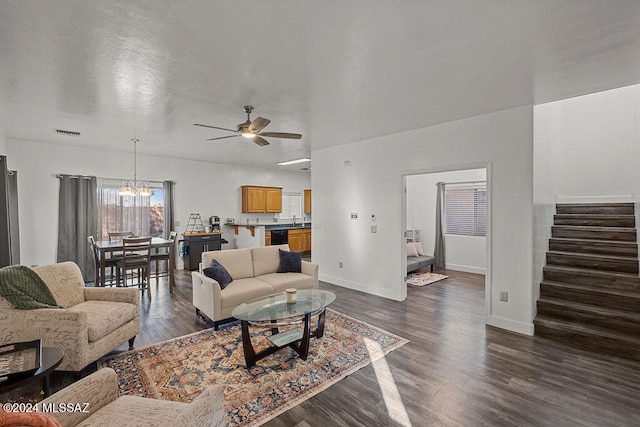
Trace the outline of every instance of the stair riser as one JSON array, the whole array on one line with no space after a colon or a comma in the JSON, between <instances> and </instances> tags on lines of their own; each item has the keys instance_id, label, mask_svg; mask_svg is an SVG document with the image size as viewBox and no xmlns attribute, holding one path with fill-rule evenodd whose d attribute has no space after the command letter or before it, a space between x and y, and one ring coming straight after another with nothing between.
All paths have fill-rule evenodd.
<instances>
[{"instance_id":1,"label":"stair riser","mask_svg":"<svg viewBox=\"0 0 640 427\"><path fill-rule=\"evenodd\" d=\"M591 240L610 240L619 241L636 242L636 230L617 230L614 228L610 230L599 230L577 229L561 226L563 227L552 226L552 237L561 238L586 239Z\"/></svg>"},{"instance_id":2,"label":"stair riser","mask_svg":"<svg viewBox=\"0 0 640 427\"><path fill-rule=\"evenodd\" d=\"M625 341L621 341L606 337L596 335L581 333L577 333L573 330L565 330L561 328L551 328L545 325L535 323L535 335L565 342L587 348L593 351L620 356L636 360L640 360L640 346Z\"/></svg>"},{"instance_id":3,"label":"stair riser","mask_svg":"<svg viewBox=\"0 0 640 427\"><path fill-rule=\"evenodd\" d=\"M638 273L639 269L637 259L624 260L608 258L604 259L586 256L582 257L560 254L547 253L546 259L548 265L556 265L570 267L585 268L598 270L631 273Z\"/></svg>"},{"instance_id":4,"label":"stair riser","mask_svg":"<svg viewBox=\"0 0 640 427\"><path fill-rule=\"evenodd\" d=\"M611 308L634 313L640 313L640 296L635 298L629 297L623 297L618 295L582 289L571 289L550 285L545 283L541 283L540 288L540 292L541 296L587 304L591 304L597 306Z\"/></svg>"},{"instance_id":5,"label":"stair riser","mask_svg":"<svg viewBox=\"0 0 640 427\"><path fill-rule=\"evenodd\" d=\"M578 309L571 307L548 303L543 301L538 301L537 306L537 314L545 316L603 328L607 328L619 333L627 333L637 335L640 330L640 317L635 320L622 317L605 316L604 314L586 310L587 309Z\"/></svg>"},{"instance_id":6,"label":"stair riser","mask_svg":"<svg viewBox=\"0 0 640 427\"><path fill-rule=\"evenodd\" d=\"M570 252L607 255L637 257L638 255L638 248L637 244L632 244L610 243L584 240L575 242L550 239L549 244L549 250L554 251Z\"/></svg>"},{"instance_id":7,"label":"stair riser","mask_svg":"<svg viewBox=\"0 0 640 427\"><path fill-rule=\"evenodd\" d=\"M635 291L640 292L640 280L637 278L629 278L611 277L586 274L577 274L570 272L557 271L549 269L544 269L544 280L597 287L598 288L613 290Z\"/></svg>"},{"instance_id":8,"label":"stair riser","mask_svg":"<svg viewBox=\"0 0 640 427\"><path fill-rule=\"evenodd\" d=\"M586 204L579 204L575 205L565 204L558 204L556 207L556 214L590 214L613 215L634 215L634 204L614 204L608 205Z\"/></svg>"},{"instance_id":9,"label":"stair riser","mask_svg":"<svg viewBox=\"0 0 640 427\"><path fill-rule=\"evenodd\" d=\"M584 226L613 227L622 227L635 228L635 217L627 218L618 218L614 219L608 218L574 218L558 216L554 216L554 225Z\"/></svg>"}]
</instances>

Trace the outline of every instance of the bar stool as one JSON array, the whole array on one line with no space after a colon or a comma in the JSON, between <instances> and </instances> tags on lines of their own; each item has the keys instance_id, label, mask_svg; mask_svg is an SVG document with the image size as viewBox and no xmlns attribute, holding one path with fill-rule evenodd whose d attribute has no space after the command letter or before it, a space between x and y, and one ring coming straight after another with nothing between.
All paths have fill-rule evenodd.
<instances>
[{"instance_id":1,"label":"bar stool","mask_svg":"<svg viewBox=\"0 0 640 427\"><path fill-rule=\"evenodd\" d=\"M139 272L137 277L138 281L137 285L144 295L145 288L149 293L149 300L151 297L149 289L151 256L151 237L144 237L140 238L123 238L122 259L117 262L117 282L120 283L121 276L124 278L123 285L126 286L127 272L138 270Z\"/></svg>"}]
</instances>

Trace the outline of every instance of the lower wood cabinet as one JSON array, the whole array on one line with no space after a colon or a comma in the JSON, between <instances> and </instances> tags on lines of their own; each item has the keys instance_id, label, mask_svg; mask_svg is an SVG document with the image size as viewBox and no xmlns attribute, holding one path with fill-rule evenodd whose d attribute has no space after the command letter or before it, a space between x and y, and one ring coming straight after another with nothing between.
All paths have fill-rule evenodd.
<instances>
[{"instance_id":1,"label":"lower wood cabinet","mask_svg":"<svg viewBox=\"0 0 640 427\"><path fill-rule=\"evenodd\" d=\"M265 246L270 246L271 244L271 232L270 230L266 230L265 233Z\"/></svg>"},{"instance_id":2,"label":"lower wood cabinet","mask_svg":"<svg viewBox=\"0 0 640 427\"><path fill-rule=\"evenodd\" d=\"M291 251L306 252L311 251L311 228L302 228L300 229L295 229L289 230L288 235L288 244Z\"/></svg>"}]
</instances>

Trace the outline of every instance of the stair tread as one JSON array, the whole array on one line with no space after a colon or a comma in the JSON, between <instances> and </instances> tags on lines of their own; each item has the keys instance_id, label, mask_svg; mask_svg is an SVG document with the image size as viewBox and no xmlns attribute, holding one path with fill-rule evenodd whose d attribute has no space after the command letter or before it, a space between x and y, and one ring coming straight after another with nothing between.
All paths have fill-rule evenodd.
<instances>
[{"instance_id":1,"label":"stair tread","mask_svg":"<svg viewBox=\"0 0 640 427\"><path fill-rule=\"evenodd\" d=\"M581 243L585 242L589 244L593 243L598 244L607 245L605 244L614 245L635 247L639 244L637 242L614 240L596 240L580 238L555 237L550 237L549 241L554 241L572 243Z\"/></svg>"},{"instance_id":2,"label":"stair tread","mask_svg":"<svg viewBox=\"0 0 640 427\"><path fill-rule=\"evenodd\" d=\"M568 307L585 311L588 311L608 316L622 317L634 321L640 321L640 314L608 307L598 306L590 304L573 301L564 300L547 296L542 296L537 300L542 303L553 304L559 306Z\"/></svg>"},{"instance_id":3,"label":"stair tread","mask_svg":"<svg viewBox=\"0 0 640 427\"><path fill-rule=\"evenodd\" d=\"M597 254L577 252L565 251L560 251L550 250L546 252L549 254L574 256L593 259L594 258L605 260L613 260L630 261L634 260L638 261L638 257L630 256L611 255Z\"/></svg>"},{"instance_id":4,"label":"stair tread","mask_svg":"<svg viewBox=\"0 0 640 427\"><path fill-rule=\"evenodd\" d=\"M543 315L539 315L534 319L534 323L544 324L548 327L559 326L580 333L593 334L617 340L625 341L640 346L640 338L631 334L623 333L606 328L592 325L586 325L579 323L558 319Z\"/></svg>"},{"instance_id":5,"label":"stair tread","mask_svg":"<svg viewBox=\"0 0 640 427\"><path fill-rule=\"evenodd\" d=\"M598 270L585 268L573 267L557 265L550 265L548 264L543 267L543 270L547 269L565 272L575 274L586 274L594 276L623 278L626 279L636 279L640 284L640 276L636 273L631 273L612 271Z\"/></svg>"},{"instance_id":6,"label":"stair tread","mask_svg":"<svg viewBox=\"0 0 640 427\"><path fill-rule=\"evenodd\" d=\"M572 230L589 231L617 232L627 232L631 233L636 231L636 227L616 227L596 226L574 225L552 225L552 228Z\"/></svg>"},{"instance_id":7,"label":"stair tread","mask_svg":"<svg viewBox=\"0 0 640 427\"><path fill-rule=\"evenodd\" d=\"M576 218L580 217L591 218L603 219L607 218L616 219L635 219L635 214L616 214L606 213L602 214L596 213L557 213L553 215L557 217L568 218Z\"/></svg>"},{"instance_id":8,"label":"stair tread","mask_svg":"<svg viewBox=\"0 0 640 427\"><path fill-rule=\"evenodd\" d=\"M579 284L558 281L548 280L542 280L541 284L567 288L583 290L596 293L611 295L640 300L640 292L634 291L628 291L619 289L611 288L605 288L594 286Z\"/></svg>"},{"instance_id":9,"label":"stair tread","mask_svg":"<svg viewBox=\"0 0 640 427\"><path fill-rule=\"evenodd\" d=\"M557 203L556 206L565 207L633 207L635 203L631 202L612 202L608 203L604 202L602 203Z\"/></svg>"}]
</instances>

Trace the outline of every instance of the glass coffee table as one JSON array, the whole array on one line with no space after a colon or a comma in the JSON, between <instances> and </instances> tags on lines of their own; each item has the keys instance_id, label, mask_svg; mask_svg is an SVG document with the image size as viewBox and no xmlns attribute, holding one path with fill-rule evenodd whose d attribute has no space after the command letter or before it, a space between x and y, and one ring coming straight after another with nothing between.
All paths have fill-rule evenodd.
<instances>
[{"instance_id":1,"label":"glass coffee table","mask_svg":"<svg viewBox=\"0 0 640 427\"><path fill-rule=\"evenodd\" d=\"M247 368L254 367L257 361L285 347L290 347L299 355L302 360L306 360L308 355L310 338L314 337L319 338L323 336L325 320L325 310L335 299L335 294L328 291L315 289L297 290L295 302L288 303L286 292L272 295L241 304L232 311L232 316L240 320L242 327L242 336L245 359ZM271 328L271 334L268 338L272 345L256 354L251 342L249 328L250 324L252 327ZM292 328L280 333L278 327L293 325L302 324L303 328ZM313 330L311 320L317 316L318 320Z\"/></svg>"}]
</instances>

